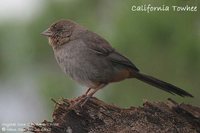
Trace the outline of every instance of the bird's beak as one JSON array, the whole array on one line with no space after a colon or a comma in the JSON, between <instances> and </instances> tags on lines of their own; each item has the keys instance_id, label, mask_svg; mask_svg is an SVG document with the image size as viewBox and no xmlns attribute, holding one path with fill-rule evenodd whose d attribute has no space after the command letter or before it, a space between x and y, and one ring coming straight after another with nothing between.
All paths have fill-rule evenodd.
<instances>
[{"instance_id":1,"label":"bird's beak","mask_svg":"<svg viewBox=\"0 0 200 133\"><path fill-rule=\"evenodd\" d=\"M40 34L46 36L48 37L51 37L53 34L50 30L49 28L47 29Z\"/></svg>"}]
</instances>

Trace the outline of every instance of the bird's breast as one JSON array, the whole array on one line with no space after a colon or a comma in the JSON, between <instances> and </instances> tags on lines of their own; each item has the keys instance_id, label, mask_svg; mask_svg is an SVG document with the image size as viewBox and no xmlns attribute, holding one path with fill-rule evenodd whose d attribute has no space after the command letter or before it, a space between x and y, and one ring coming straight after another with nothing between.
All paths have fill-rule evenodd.
<instances>
[{"instance_id":1,"label":"bird's breast","mask_svg":"<svg viewBox=\"0 0 200 133\"><path fill-rule=\"evenodd\" d=\"M57 50L53 50L57 61L62 70L73 79L80 83L81 83L87 86L91 86L94 84L101 82L101 83L105 83L109 82L114 71L110 62L103 56L95 53L87 48L83 43L79 41L75 43L68 43L67 45L63 45L61 49Z\"/></svg>"}]
</instances>

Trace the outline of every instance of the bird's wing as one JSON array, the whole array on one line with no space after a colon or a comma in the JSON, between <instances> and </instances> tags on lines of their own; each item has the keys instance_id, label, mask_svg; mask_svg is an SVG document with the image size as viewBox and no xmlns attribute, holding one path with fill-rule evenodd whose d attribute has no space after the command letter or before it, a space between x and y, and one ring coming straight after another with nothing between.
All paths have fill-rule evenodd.
<instances>
[{"instance_id":1,"label":"bird's wing","mask_svg":"<svg viewBox=\"0 0 200 133\"><path fill-rule=\"evenodd\" d=\"M113 52L114 51L114 47L113 49L112 47L107 41L97 34L93 32L89 31L87 31L82 34L84 35L81 35L81 38L90 50L92 50L98 54L101 54L106 56Z\"/></svg>"},{"instance_id":2,"label":"bird's wing","mask_svg":"<svg viewBox=\"0 0 200 133\"><path fill-rule=\"evenodd\" d=\"M89 49L97 54L105 56L111 61L114 63L126 66L135 70L135 71L139 71L139 69L127 58L116 51L115 50L107 41L97 34L90 31L86 31L88 32L85 32L81 39L83 40L86 45L87 43L87 45Z\"/></svg>"},{"instance_id":3,"label":"bird's wing","mask_svg":"<svg viewBox=\"0 0 200 133\"><path fill-rule=\"evenodd\" d=\"M130 68L131 68L136 71L139 71L139 69L127 58L116 51L111 53L108 55L108 56L111 61L118 64L122 64Z\"/></svg>"}]
</instances>

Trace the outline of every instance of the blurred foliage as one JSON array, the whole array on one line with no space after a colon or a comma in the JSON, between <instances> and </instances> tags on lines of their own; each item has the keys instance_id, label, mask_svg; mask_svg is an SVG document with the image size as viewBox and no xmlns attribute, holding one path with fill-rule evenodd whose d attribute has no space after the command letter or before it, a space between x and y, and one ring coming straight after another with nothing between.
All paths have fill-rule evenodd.
<instances>
[{"instance_id":1,"label":"blurred foliage","mask_svg":"<svg viewBox=\"0 0 200 133\"><path fill-rule=\"evenodd\" d=\"M30 76L34 75L34 80L38 87L39 93L47 104L52 107L48 100L51 98L57 99L60 97L71 97L81 95L81 93L76 93L78 89L74 82L64 75L56 63L52 50L48 44L47 39L39 34L44 30L53 22L62 18L71 19L106 38L118 51L130 58L142 72L149 74L164 80L181 87L194 95L195 99L187 98L184 99L177 96L173 96L164 92L142 83L133 79L130 79L122 82L109 85L99 92L98 96L107 101L122 106L141 105L143 99L158 100L165 100L169 97L180 102L190 103L194 105L199 105L200 97L200 84L199 80L200 74L200 12L153 12L149 13L143 12L131 12L131 5L139 5L151 3L151 5L197 5L200 9L199 1L183 0L170 1L166 0L159 1L139 0L129 0L124 1L116 0L70 0L66 1L62 0L46 0L44 10L30 21L22 22L11 21L7 23L0 24L0 42L1 46L0 53L0 64L1 80L9 83L9 81L21 77L24 72Z\"/></svg>"}]
</instances>

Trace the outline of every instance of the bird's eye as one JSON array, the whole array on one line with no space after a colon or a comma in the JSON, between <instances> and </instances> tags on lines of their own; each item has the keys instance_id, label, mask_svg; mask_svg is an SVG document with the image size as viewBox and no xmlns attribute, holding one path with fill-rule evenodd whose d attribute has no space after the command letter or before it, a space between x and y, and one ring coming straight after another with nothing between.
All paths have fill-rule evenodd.
<instances>
[{"instance_id":1,"label":"bird's eye","mask_svg":"<svg viewBox=\"0 0 200 133\"><path fill-rule=\"evenodd\" d=\"M57 29L58 33L59 32L63 31L63 29Z\"/></svg>"}]
</instances>

